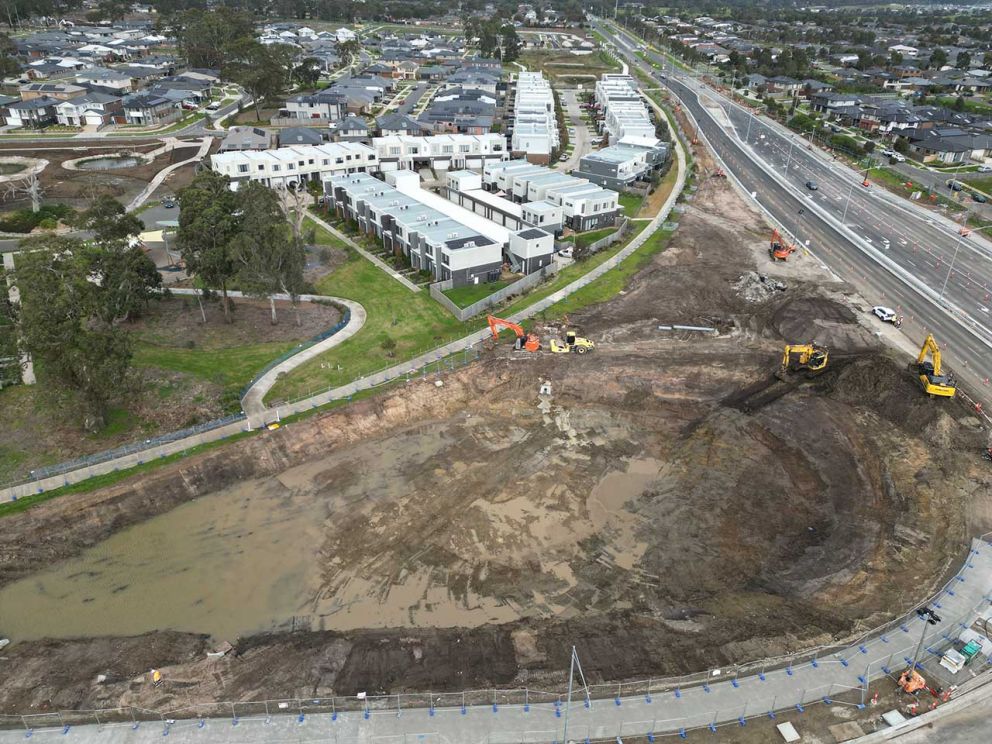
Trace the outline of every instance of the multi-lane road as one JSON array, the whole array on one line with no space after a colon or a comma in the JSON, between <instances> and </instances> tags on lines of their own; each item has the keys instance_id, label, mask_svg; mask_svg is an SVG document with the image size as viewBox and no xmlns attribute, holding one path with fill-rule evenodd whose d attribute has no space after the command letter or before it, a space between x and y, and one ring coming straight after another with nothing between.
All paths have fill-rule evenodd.
<instances>
[{"instance_id":1,"label":"multi-lane road","mask_svg":"<svg viewBox=\"0 0 992 744\"><path fill-rule=\"evenodd\" d=\"M636 55L640 41L602 22L599 30L612 39L622 56L675 93L716 156L773 219L839 276L855 285L870 303L892 306L908 319L903 329L919 344L925 331L933 331L945 351L945 358L972 395L988 406L992 391L986 380L992 373L992 246L974 233L964 238L950 221L909 204L877 187L862 186L863 175L836 161L795 134L724 97L689 75L674 70L658 71ZM664 68L667 60L649 51L647 55ZM808 182L816 183L816 191L807 186Z\"/></svg>"}]
</instances>

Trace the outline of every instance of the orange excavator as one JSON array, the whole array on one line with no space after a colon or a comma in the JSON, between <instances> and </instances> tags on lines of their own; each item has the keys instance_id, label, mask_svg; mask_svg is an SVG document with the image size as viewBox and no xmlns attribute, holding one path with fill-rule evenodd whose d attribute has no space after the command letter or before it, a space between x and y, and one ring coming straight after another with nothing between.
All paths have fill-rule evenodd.
<instances>
[{"instance_id":1,"label":"orange excavator","mask_svg":"<svg viewBox=\"0 0 992 744\"><path fill-rule=\"evenodd\" d=\"M516 335L516 340L514 346L514 350L522 350L530 352L535 352L541 350L540 338L535 334L528 334L520 325L488 314L487 319L493 338L498 338L499 334L501 328L506 328L513 331Z\"/></svg>"},{"instance_id":2,"label":"orange excavator","mask_svg":"<svg viewBox=\"0 0 992 744\"><path fill-rule=\"evenodd\" d=\"M774 229L770 240L769 257L776 261L787 261L788 257L797 250L795 245L786 243L777 229Z\"/></svg>"}]
</instances>

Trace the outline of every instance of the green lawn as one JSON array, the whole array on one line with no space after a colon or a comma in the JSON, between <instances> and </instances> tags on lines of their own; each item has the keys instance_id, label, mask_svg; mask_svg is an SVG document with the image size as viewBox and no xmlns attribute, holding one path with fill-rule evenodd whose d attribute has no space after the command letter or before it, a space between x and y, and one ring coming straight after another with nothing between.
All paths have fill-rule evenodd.
<instances>
[{"instance_id":1,"label":"green lawn","mask_svg":"<svg viewBox=\"0 0 992 744\"><path fill-rule=\"evenodd\" d=\"M260 371L269 363L296 346L298 342L275 342L216 349L186 348L153 344L136 339L134 347L134 366L155 368L188 374L224 386L224 400L233 405L234 396Z\"/></svg>"},{"instance_id":2,"label":"green lawn","mask_svg":"<svg viewBox=\"0 0 992 744\"><path fill-rule=\"evenodd\" d=\"M978 178L963 180L964 183L987 194L992 195L992 177L985 177L983 178Z\"/></svg>"},{"instance_id":3,"label":"green lawn","mask_svg":"<svg viewBox=\"0 0 992 744\"><path fill-rule=\"evenodd\" d=\"M524 309L555 292L592 270L615 255L631 240L647 226L647 222L634 223L626 239L615 244L604 250L597 253L585 260L574 262L555 274L552 280L533 292L515 302L507 308L501 310L502 315L508 315Z\"/></svg>"},{"instance_id":4,"label":"green lawn","mask_svg":"<svg viewBox=\"0 0 992 744\"><path fill-rule=\"evenodd\" d=\"M619 197L619 202L624 210L624 214L628 217L635 217L641 208L644 197L630 193L622 193Z\"/></svg>"},{"instance_id":5,"label":"green lawn","mask_svg":"<svg viewBox=\"0 0 992 744\"><path fill-rule=\"evenodd\" d=\"M609 301L625 288L632 277L656 254L666 248L673 233L659 229L641 246L615 268L556 304L537 315L542 321L553 321L591 305ZM632 231L634 235L639 234L639 230ZM610 256L616 252L611 250Z\"/></svg>"},{"instance_id":6,"label":"green lawn","mask_svg":"<svg viewBox=\"0 0 992 744\"><path fill-rule=\"evenodd\" d=\"M483 325L485 320L461 323L432 298L426 290L415 294L318 225L308 220L308 227L314 227L318 243L335 246L347 254L347 261L316 284L318 294L342 297L360 302L365 308L367 315L365 326L354 336L281 379L271 391L268 400L285 400L292 399L333 386L341 385L461 337ZM388 338L395 343L395 349L382 348Z\"/></svg>"},{"instance_id":7,"label":"green lawn","mask_svg":"<svg viewBox=\"0 0 992 744\"><path fill-rule=\"evenodd\" d=\"M509 285L512 281L504 280L494 282L463 286L444 291L445 295L461 308L467 307L487 297L497 291Z\"/></svg>"},{"instance_id":8,"label":"green lawn","mask_svg":"<svg viewBox=\"0 0 992 744\"><path fill-rule=\"evenodd\" d=\"M614 227L599 229L576 234L573 241L576 248L580 248L590 245L595 242L612 234L618 230Z\"/></svg>"}]
</instances>

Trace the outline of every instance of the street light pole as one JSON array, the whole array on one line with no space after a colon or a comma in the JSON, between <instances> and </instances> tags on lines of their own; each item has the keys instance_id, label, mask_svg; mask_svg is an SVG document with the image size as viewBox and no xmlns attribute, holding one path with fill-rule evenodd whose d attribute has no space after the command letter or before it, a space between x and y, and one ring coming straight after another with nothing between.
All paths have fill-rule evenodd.
<instances>
[{"instance_id":1,"label":"street light pole","mask_svg":"<svg viewBox=\"0 0 992 744\"><path fill-rule=\"evenodd\" d=\"M853 182L846 201L844 211L842 217L842 224L846 222L846 216L855 187L855 183L854 185Z\"/></svg>"},{"instance_id":2,"label":"street light pole","mask_svg":"<svg viewBox=\"0 0 992 744\"><path fill-rule=\"evenodd\" d=\"M942 301L952 271L963 240L970 234L971 230L967 228L962 228L959 234L959 238L955 245L955 249L946 275L937 301ZM975 230L975 232L992 228L992 224Z\"/></svg>"}]
</instances>

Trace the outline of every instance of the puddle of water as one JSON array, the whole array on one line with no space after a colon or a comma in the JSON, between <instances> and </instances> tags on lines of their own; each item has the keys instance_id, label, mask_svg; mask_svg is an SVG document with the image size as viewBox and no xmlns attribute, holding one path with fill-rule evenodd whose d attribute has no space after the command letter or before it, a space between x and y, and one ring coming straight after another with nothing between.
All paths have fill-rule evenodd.
<instances>
[{"instance_id":1,"label":"puddle of water","mask_svg":"<svg viewBox=\"0 0 992 744\"><path fill-rule=\"evenodd\" d=\"M81 170L107 170L128 168L136 166L143 162L141 159L130 156L107 156L88 159L77 163L76 167Z\"/></svg>"},{"instance_id":2,"label":"puddle of water","mask_svg":"<svg viewBox=\"0 0 992 744\"><path fill-rule=\"evenodd\" d=\"M243 482L188 503L118 533L66 563L38 573L0 589L0 633L13 640L137 634L164 629L206 633L225 639L288 626L296 618L318 625L318 615L342 604L339 597L320 598L323 578L320 552L329 518L363 500L395 499L404 489L403 469L431 459L448 440L441 427L424 428L379 444L370 443L300 465L271 478ZM377 601L352 606L346 627L377 627Z\"/></svg>"},{"instance_id":3,"label":"puddle of water","mask_svg":"<svg viewBox=\"0 0 992 744\"><path fill-rule=\"evenodd\" d=\"M0 589L0 629L13 640L55 637L138 634L156 629L172 629L211 633L218 638L233 638L247 631L260 630L296 614L303 614L319 578L311 565L321 539L322 505L308 495L292 495L274 481L251 481L180 506L163 515L112 536L68 563Z\"/></svg>"},{"instance_id":4,"label":"puddle of water","mask_svg":"<svg viewBox=\"0 0 992 744\"><path fill-rule=\"evenodd\" d=\"M641 518L623 508L626 503L642 494L651 486L665 477L666 464L660 460L652 458L630 459L625 470L609 472L595 486L587 501L588 516L596 530L611 533L612 538L609 552L615 564L625 570L633 570L637 563L647 550L648 544L633 537Z\"/></svg>"}]
</instances>

